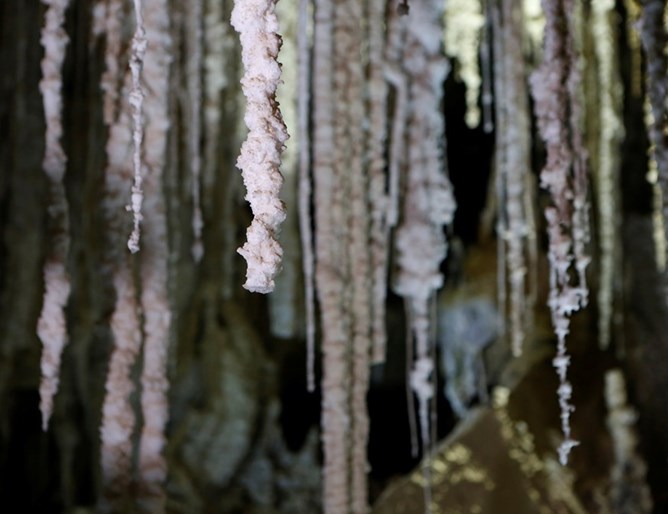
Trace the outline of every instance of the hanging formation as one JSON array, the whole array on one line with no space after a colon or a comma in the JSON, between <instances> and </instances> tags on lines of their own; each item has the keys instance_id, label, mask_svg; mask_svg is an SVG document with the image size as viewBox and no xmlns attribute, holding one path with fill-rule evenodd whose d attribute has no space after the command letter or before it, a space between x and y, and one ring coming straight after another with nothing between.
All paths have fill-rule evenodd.
<instances>
[{"instance_id":1,"label":"hanging formation","mask_svg":"<svg viewBox=\"0 0 668 514\"><path fill-rule=\"evenodd\" d=\"M308 390L316 390L315 343L318 330L322 356L322 443L324 455L324 513L368 513L367 460L369 421L366 402L372 365L383 363L387 349L386 304L389 287L403 299L406 311L409 401L417 400L420 445L425 456L434 442L435 346L433 303L446 278L442 274L457 203L448 172L443 108L445 84L450 68L444 47L450 37L448 56L461 61L460 75L467 86L467 126L495 130L495 158L500 311L508 320L511 353L519 357L531 334L536 293L537 240L529 94L534 98L537 130L547 152L539 183L550 197L544 213L548 239L549 305L557 341L558 398L564 439L557 451L563 465L576 444L569 422L573 407L567 344L572 314L588 305L587 269L590 222L580 55L584 16L576 0L542 0L545 22L542 64L530 74L522 3L506 0L444 4L442 0L411 2L375 0L300 0L297 36L299 66L297 108L299 210L305 296ZM177 241L170 239L167 182L170 152L183 136L187 143L191 221L187 246L196 264L204 257L206 192L216 181L217 142L225 136L221 121L229 25L239 33L247 136L237 157L253 219L239 253L247 260L246 290L264 293L273 291L283 252L277 240L286 207L279 196L283 178L278 168L289 136L275 95L281 81L281 38L275 0L235 0L229 24L218 1L197 0L173 21L168 0L133 0L134 34L130 43L125 18L127 0L100 0L95 29L105 38L101 112L107 132L103 207L110 251L105 257L116 299L108 322L112 339L100 432L104 510L115 511L125 504L133 484L145 512L165 511L168 344L176 317L169 286ZM63 178L67 162L62 146L62 69L68 37L63 28L69 0L43 0L48 6L42 39L45 50L42 90L46 123L44 170L50 181L49 230L53 245L44 266L44 299L37 331L43 344L40 407L46 429L58 383L60 357L68 336L65 309L71 291L67 273L69 218ZM599 336L603 349L610 345L620 241L616 239L619 169L614 157L621 140L621 100L610 84L601 94L594 171L597 213L604 226L600 233ZM650 133L659 200L668 196L668 147L665 143L667 72L663 16L666 1L643 1L640 31L647 56ZM608 18L615 8L612 2L598 2L593 8L597 85L615 82L617 72L603 42L615 37ZM189 50L184 81L189 109L178 109L174 90L173 50L181 44ZM224 256L222 298L231 298L235 277L230 256ZM224 239L229 247L235 242L234 202L230 199ZM173 122L178 115L188 119L183 135ZM478 70L478 52L486 56Z\"/></svg>"}]
</instances>

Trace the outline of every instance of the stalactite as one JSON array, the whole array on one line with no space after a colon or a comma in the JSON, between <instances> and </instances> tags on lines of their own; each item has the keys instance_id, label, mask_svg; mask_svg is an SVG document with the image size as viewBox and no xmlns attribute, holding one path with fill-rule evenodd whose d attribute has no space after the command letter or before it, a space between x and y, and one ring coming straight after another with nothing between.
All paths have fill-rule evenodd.
<instances>
[{"instance_id":1,"label":"stalactite","mask_svg":"<svg viewBox=\"0 0 668 514\"><path fill-rule=\"evenodd\" d=\"M362 3L358 0L346 0L337 5L335 20L335 36L336 46L334 63L341 82L341 88L335 75L335 84L340 95L338 103L346 108L344 120L339 120L345 142L339 148L344 150L339 161L340 175L346 179L346 187L349 191L345 223L349 228L348 261L350 325L351 363L350 417L352 422L352 430L350 435L351 475L351 504L350 511L354 514L365 514L368 510L367 475L367 448L369 432L369 420L366 401L368 391L372 328L373 306L378 304L374 300L374 278L369 243L371 239L372 209L369 200L369 177L367 173L367 134L364 127L367 114L364 101L366 95L364 71L365 67L360 49L364 44L363 36L367 33Z\"/></svg>"},{"instance_id":2,"label":"stalactite","mask_svg":"<svg viewBox=\"0 0 668 514\"><path fill-rule=\"evenodd\" d=\"M310 52L309 0L299 0L299 10L297 35L298 57L298 126L299 148L299 224L301 239L305 296L307 363L307 388L309 392L315 391L315 338L316 328L315 285L314 281L315 265L313 250L313 238L311 209L312 193L310 170L311 166L311 140L309 126L309 112L311 95L310 80L311 61Z\"/></svg>"},{"instance_id":3,"label":"stalactite","mask_svg":"<svg viewBox=\"0 0 668 514\"><path fill-rule=\"evenodd\" d=\"M101 442L101 460L104 501L103 512L116 511L122 506L132 480L132 461L133 447L132 438L135 427L135 416L129 395L135 390L131 374L141 346L141 332L136 288L130 259L124 251L127 225L125 214L128 186L132 179L132 168L128 160L128 151L132 143L132 125L130 108L128 102L120 102L118 119L109 127L109 137L106 147L108 163L105 175L105 194L104 207L108 228L108 238L112 249L109 258L113 273L113 284L116 296L114 309L110 322L114 346L110 359L105 386L106 393L104 399L100 432ZM119 97L119 92L106 89L104 101L107 106L108 96ZM120 34L107 33L107 41L120 40ZM107 30L119 30L119 26L107 23ZM114 47L107 46L106 52L114 51ZM109 10L107 16L115 16L114 12ZM103 88L106 80L103 74L102 82ZM129 80L124 88L129 91Z\"/></svg>"},{"instance_id":4,"label":"stalactite","mask_svg":"<svg viewBox=\"0 0 668 514\"><path fill-rule=\"evenodd\" d=\"M348 345L348 336L341 310L343 287L341 278L346 272L338 236L342 226L343 217L341 199L335 192L339 180L335 172L333 81L333 4L328 0L316 0L315 7L313 79L313 164L316 234L316 282L321 314L323 363L321 433L324 456L323 513L328 514L347 512L350 504L348 485L349 473L346 435L349 431L346 352Z\"/></svg>"},{"instance_id":5,"label":"stalactite","mask_svg":"<svg viewBox=\"0 0 668 514\"><path fill-rule=\"evenodd\" d=\"M599 99L598 112L598 152L597 167L594 171L599 222L600 269L599 273L598 304L599 344L602 349L607 349L610 343L615 285L622 273L619 255L620 241L621 207L619 201L619 163L621 159L619 153L621 141L623 137L622 112L622 103L617 66L618 56L614 23L614 1L608 0L592 3L592 33L597 66L597 82L596 93Z\"/></svg>"},{"instance_id":6,"label":"stalactite","mask_svg":"<svg viewBox=\"0 0 668 514\"><path fill-rule=\"evenodd\" d=\"M138 317L138 305L134 279L126 261L115 272L113 281L116 294L115 309L110 321L115 344L110 360L105 386L106 394L104 399L100 432L101 442L101 464L103 479L104 497L103 512L116 512L121 508L128 493L132 478L133 437L136 423L134 411L130 401L130 396L136 388L130 375L141 347L141 330ZM108 171L108 187L111 186L110 180L113 176Z\"/></svg>"},{"instance_id":7,"label":"stalactite","mask_svg":"<svg viewBox=\"0 0 668 514\"><path fill-rule=\"evenodd\" d=\"M385 151L387 140L387 95L388 89L385 77L385 0L373 0L368 3L367 12L369 42L368 46L369 76L368 82L369 138L368 150L369 200L372 216L370 232L371 242L370 254L372 270L372 314L373 318L372 349L372 363L384 363L386 351L385 306L387 289L389 230L389 199L386 190L387 177L385 170L386 164Z\"/></svg>"},{"instance_id":8,"label":"stalactite","mask_svg":"<svg viewBox=\"0 0 668 514\"><path fill-rule=\"evenodd\" d=\"M202 80L202 72L204 55L203 46L203 0L194 0L192 8L186 10L189 20L188 26L189 38L188 44L190 57L187 78L190 102L191 116L190 152L191 158L193 215L192 223L193 235L192 255L198 263L201 259L204 251L202 237L203 223L201 201L201 173L202 169L201 138Z\"/></svg>"},{"instance_id":9,"label":"stalactite","mask_svg":"<svg viewBox=\"0 0 668 514\"><path fill-rule=\"evenodd\" d=\"M636 427L637 414L627 401L626 386L624 375L621 369L611 369L605 373L605 387L604 392L608 414L606 422L612 440L614 456L614 462L610 475L609 503L613 512L630 513L647 513L652 512L652 498L646 483L646 464L638 453Z\"/></svg>"},{"instance_id":10,"label":"stalactite","mask_svg":"<svg viewBox=\"0 0 668 514\"><path fill-rule=\"evenodd\" d=\"M647 93L647 102L648 106L646 120L651 147L648 179L653 184L654 202L655 245L663 254L657 253L657 262L659 269L665 268L668 236L668 215L665 202L668 197L668 140L666 136L668 124L668 107L664 101L668 92L668 59L664 51L668 40L668 35L664 20L665 0L644 0L642 4L642 10L640 16L640 37L646 55Z\"/></svg>"},{"instance_id":11,"label":"stalactite","mask_svg":"<svg viewBox=\"0 0 668 514\"><path fill-rule=\"evenodd\" d=\"M143 0L134 0L135 26L135 31L132 41L132 52L130 60L130 67L132 79L132 88L130 92L130 103L133 109L133 155L134 181L132 189L131 202L129 207L133 214L133 229L128 242L128 247L133 254L139 250L140 236L140 224L142 220L142 212L143 192L142 188L143 174L141 152L144 135L143 131L144 121L143 105L145 93L141 81L142 69L148 41L147 41L142 9L143 9Z\"/></svg>"},{"instance_id":12,"label":"stalactite","mask_svg":"<svg viewBox=\"0 0 668 514\"><path fill-rule=\"evenodd\" d=\"M495 77L495 96L497 136L496 147L497 159L496 170L500 184L498 203L502 232L498 234L499 243L506 254L502 261L504 266L500 280L508 280L510 312L510 334L512 353L517 356L521 354L526 332L529 327L527 316L532 309L527 300L527 281L529 246L534 238L530 233L532 225L525 202L530 171L530 155L528 102L523 53L522 11L520 3L503 1L493 7L494 53L497 66ZM506 303L503 298L502 307Z\"/></svg>"},{"instance_id":13,"label":"stalactite","mask_svg":"<svg viewBox=\"0 0 668 514\"><path fill-rule=\"evenodd\" d=\"M285 216L284 207L278 196L283 180L279 170L281 152L288 135L275 99L275 93L281 76L280 67L277 60L281 39L277 33L278 23L275 13L275 2L271 0L236 0L230 21L240 35L245 74L241 84L248 103L245 119L249 132L248 137L242 146L237 165L241 169L254 218L247 232L247 243L237 251L246 259L248 265L245 288L253 292L269 293L274 289L274 277L280 266L282 251L276 239L276 233Z\"/></svg>"},{"instance_id":14,"label":"stalactite","mask_svg":"<svg viewBox=\"0 0 668 514\"><path fill-rule=\"evenodd\" d=\"M62 68L69 39L64 29L65 14L70 0L43 0L48 7L41 35L41 42L45 52L41 63L42 77L40 84L46 123L46 142L43 169L49 181L49 230L51 241L43 272L45 289L42 308L37 327L37 332L43 346L41 362L40 404L43 430L47 429L53 406L53 398L58 390L61 356L68 337L65 310L70 292L70 280L66 269L69 250L69 211L63 179L66 171L67 158L61 145L62 131Z\"/></svg>"},{"instance_id":15,"label":"stalactite","mask_svg":"<svg viewBox=\"0 0 668 514\"><path fill-rule=\"evenodd\" d=\"M547 149L547 162L541 173L541 186L549 191L553 205L545 209L549 242L548 257L550 264L550 290L549 301L554 329L558 339L557 355L553 361L560 380L558 393L564 439L559 448L559 459L562 464L566 463L571 449L579 443L571 437L570 416L575 407L571 404L572 386L566 377L571 357L567 354L566 341L570 326L570 315L587 304L587 287L584 274L588 261L583 252L588 232L586 210L586 180L584 158L578 118L580 114L578 94L579 81L577 57L575 53L572 14L575 8L573 0L542 0L546 19L543 62L530 78L539 130ZM575 268L577 285L573 287L569 274L571 266Z\"/></svg>"},{"instance_id":16,"label":"stalactite","mask_svg":"<svg viewBox=\"0 0 668 514\"><path fill-rule=\"evenodd\" d=\"M431 358L429 299L444 282L439 268L447 253L447 245L443 233L443 227L451 223L455 206L450 183L444 171L444 126L438 109L442 99L442 88L449 67L441 54L442 8L438 0L412 5L411 15L406 18L406 35L402 60L402 70L408 77L409 110L407 132L408 145L406 162L407 168L401 220L396 232L397 273L393 289L407 301L416 350L410 381L418 400L421 438L424 451L430 447L429 404L434 394L434 364Z\"/></svg>"},{"instance_id":17,"label":"stalactite","mask_svg":"<svg viewBox=\"0 0 668 514\"><path fill-rule=\"evenodd\" d=\"M465 120L470 129L477 127L480 122L480 110L478 106L478 102L482 80L478 60L480 50L481 38L485 23L481 0L450 0L445 3L445 50L448 56L456 60L457 64L455 70L466 86L466 100L467 108Z\"/></svg>"},{"instance_id":18,"label":"stalactite","mask_svg":"<svg viewBox=\"0 0 668 514\"><path fill-rule=\"evenodd\" d=\"M143 72L148 87L145 100L146 121L145 132L145 160L147 168L145 183L143 251L141 257L141 303L144 335L141 402L143 422L139 447L138 468L140 493L138 500L143 511L153 513L164 512L165 506L164 484L167 471L163 451L168 414L167 382L167 360L171 313L167 287L169 251L167 237L166 205L162 187L162 179L165 166L170 119L168 108L171 49L169 5L167 0L145 0L145 20L147 37L153 44L147 49Z\"/></svg>"}]
</instances>

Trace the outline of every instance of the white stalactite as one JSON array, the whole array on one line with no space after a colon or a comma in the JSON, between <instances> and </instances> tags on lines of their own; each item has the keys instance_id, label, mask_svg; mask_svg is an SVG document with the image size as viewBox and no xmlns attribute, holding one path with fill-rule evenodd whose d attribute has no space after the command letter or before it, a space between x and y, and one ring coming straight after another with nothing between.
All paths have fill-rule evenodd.
<instances>
[{"instance_id":1,"label":"white stalactite","mask_svg":"<svg viewBox=\"0 0 668 514\"><path fill-rule=\"evenodd\" d=\"M246 260L248 264L245 288L253 292L269 293L274 289L274 277L280 266L282 251L276 239L277 230L285 218L284 206L278 196L283 180L279 170L281 154L288 135L274 96L281 77L281 70L277 60L281 39L277 32L278 22L275 12L275 0L235 0L231 20L233 27L239 32L242 49L242 60L245 72L241 82L247 105L245 121L249 131L247 139L242 146L237 165L241 170L247 192L246 198L250 204L254 218L247 232L247 241L238 251Z\"/></svg>"},{"instance_id":2,"label":"white stalactite","mask_svg":"<svg viewBox=\"0 0 668 514\"><path fill-rule=\"evenodd\" d=\"M143 195L142 184L143 180L142 145L144 134L144 120L143 105L145 93L141 82L143 65L148 42L147 41L142 9L143 9L143 0L134 0L135 24L135 31L132 41L132 51L130 61L130 67L132 79L132 88L129 95L130 104L132 108L133 128L133 156L134 182L132 188L131 201L128 209L133 213L133 229L128 242L128 248L133 254L140 250L140 224L142 220L142 209Z\"/></svg>"},{"instance_id":3,"label":"white stalactite","mask_svg":"<svg viewBox=\"0 0 668 514\"><path fill-rule=\"evenodd\" d=\"M42 308L37 325L37 332L43 346L41 361L40 408L42 415L42 428L46 431L53 408L53 400L58 388L62 352L68 338L65 310L71 289L70 282L66 267L69 250L69 210L63 181L67 163L67 158L61 145L62 131L62 68L69 39L64 29L65 15L70 0L42 0L48 6L41 35L41 43L44 48L44 57L41 62L42 78L40 83L46 126L46 139L43 169L49 181L49 223L50 249L47 255L43 273L45 289Z\"/></svg>"},{"instance_id":4,"label":"white stalactite","mask_svg":"<svg viewBox=\"0 0 668 514\"><path fill-rule=\"evenodd\" d=\"M481 113L478 104L482 81L479 63L480 46L485 22L481 0L448 0L445 4L445 51L449 57L456 59L458 66L457 73L466 86L466 111L465 120L468 127L475 128L480 124Z\"/></svg>"},{"instance_id":5,"label":"white stalactite","mask_svg":"<svg viewBox=\"0 0 668 514\"><path fill-rule=\"evenodd\" d=\"M443 119L440 114L443 86L449 68L442 54L441 41L443 12L441 2L433 0L412 5L410 15L406 17L406 36L402 61L403 71L407 77L409 101L407 135L408 143L406 165L407 171L401 221L396 233L397 273L394 288L408 302L416 351L410 382L418 400L421 438L424 452L430 447L429 404L434 394L434 365L432 358L430 335L430 298L444 283L439 267L447 255L447 243L442 229L452 222L455 208L452 187L445 172L444 147L445 142Z\"/></svg>"}]
</instances>

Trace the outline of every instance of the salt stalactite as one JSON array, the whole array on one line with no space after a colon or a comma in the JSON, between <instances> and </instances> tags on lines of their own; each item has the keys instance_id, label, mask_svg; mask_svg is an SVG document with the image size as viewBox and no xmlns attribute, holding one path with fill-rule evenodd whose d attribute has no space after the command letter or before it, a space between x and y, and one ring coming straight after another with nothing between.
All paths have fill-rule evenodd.
<instances>
[{"instance_id":1,"label":"salt stalactite","mask_svg":"<svg viewBox=\"0 0 668 514\"><path fill-rule=\"evenodd\" d=\"M310 152L311 146L309 124L311 90L310 85L310 73L311 69L309 27L309 0L299 0L299 7L297 36L298 56L298 106L299 172L299 225L300 231L305 292L306 337L307 357L307 388L309 392L315 391L315 342L316 320L315 297L315 268L311 208L312 193L310 171Z\"/></svg>"},{"instance_id":2,"label":"salt stalactite","mask_svg":"<svg viewBox=\"0 0 668 514\"><path fill-rule=\"evenodd\" d=\"M495 84L496 110L496 170L499 182L499 218L502 222L502 232L498 234L498 240L505 255L501 277L505 281L507 275L510 307L510 334L512 353L516 356L521 354L527 328L528 314L532 307L527 300L528 247L531 243L530 231L532 225L525 205L527 177L530 173L530 134L527 91L523 49L522 7L520 3L510 0L500 0L493 8L494 55L496 64Z\"/></svg>"},{"instance_id":3,"label":"salt stalactite","mask_svg":"<svg viewBox=\"0 0 668 514\"><path fill-rule=\"evenodd\" d=\"M347 304L350 336L350 406L351 432L349 437L350 453L350 512L354 514L364 514L368 512L367 473L367 448L369 433L369 420L366 402L368 392L372 329L373 285L374 278L369 243L371 236L371 206L369 200L369 181L366 155L367 151L365 125L367 114L365 107L366 89L365 73L366 63L360 50L364 45L364 37L367 32L363 8L365 3L358 0L342 0L336 3L334 39L336 43L334 53L336 100L341 116L337 118L335 138L340 153L335 166L336 173L341 177L345 196L342 200L342 204L347 201L344 224L347 228L346 260L348 289L343 300Z\"/></svg>"},{"instance_id":4,"label":"salt stalactite","mask_svg":"<svg viewBox=\"0 0 668 514\"><path fill-rule=\"evenodd\" d=\"M197 263L201 260L204 251L202 237L203 223L201 201L201 180L202 162L201 145L202 81L202 72L204 55L203 46L203 0L193 0L191 9L187 9L189 38L188 44L190 57L188 61L189 67L187 77L191 114L191 130L189 143L191 160L193 215L192 223L193 233L192 255Z\"/></svg>"},{"instance_id":5,"label":"salt stalactite","mask_svg":"<svg viewBox=\"0 0 668 514\"><path fill-rule=\"evenodd\" d=\"M649 138L651 143L650 156L650 169L649 180L654 184L655 212L662 214L655 216L655 239L657 248L662 248L664 253L656 259L660 268L665 267L666 257L665 251L668 238L668 220L665 204L668 193L668 141L665 136L668 126L668 107L664 101L668 93L668 58L664 52L668 39L668 34L664 22L665 0L645 0L642 4L642 11L640 17L640 35L646 57L647 67L647 97L651 115L647 116ZM663 229L662 233L656 233L659 227Z\"/></svg>"},{"instance_id":6,"label":"salt stalactite","mask_svg":"<svg viewBox=\"0 0 668 514\"><path fill-rule=\"evenodd\" d=\"M129 398L135 389L131 373L141 347L141 331L138 314L137 293L132 273L126 259L114 273L113 283L116 294L115 308L110 321L111 330L114 340L114 348L110 358L105 387L106 391L103 404L101 428L101 463L105 501L102 510L106 512L118 512L129 489L132 481L133 440L136 418ZM107 171L107 187L109 193L122 183L112 184L117 178L115 171ZM118 189L113 194L117 197L108 203L124 204L124 198ZM114 237L121 243L125 241L125 232ZM114 139L110 139L111 147L115 146ZM123 210L119 208L118 215L122 215Z\"/></svg>"},{"instance_id":7,"label":"salt stalactite","mask_svg":"<svg viewBox=\"0 0 668 514\"><path fill-rule=\"evenodd\" d=\"M442 228L452 222L455 206L451 185L445 172L444 151L444 127L440 109L443 87L448 68L441 49L443 4L437 0L413 4L411 14L406 19L406 35L401 69L407 76L409 106L408 110L406 175L401 220L396 232L397 270L394 288L407 302L415 345L415 358L410 378L411 385L418 399L421 439L424 451L430 447L429 404L434 394L434 367L430 347L430 299L443 284L443 277L439 268L447 253L447 244Z\"/></svg>"},{"instance_id":8,"label":"salt stalactite","mask_svg":"<svg viewBox=\"0 0 668 514\"><path fill-rule=\"evenodd\" d=\"M140 224L142 220L142 211L143 194L142 187L143 175L141 154L144 135L143 130L144 121L143 104L145 94L141 82L142 69L147 46L147 42L142 10L143 9L142 0L134 0L135 24L135 31L132 41L132 51L130 61L130 67L132 79L132 88L130 92L130 103L133 109L133 154L134 182L132 187L131 202L128 208L133 214L133 229L128 242L128 248L133 253L139 252L140 230Z\"/></svg>"},{"instance_id":9,"label":"salt stalactite","mask_svg":"<svg viewBox=\"0 0 668 514\"><path fill-rule=\"evenodd\" d=\"M370 232L372 277L372 362L377 364L385 361L386 347L385 308L387 289L389 231L388 212L389 203L386 188L387 177L385 172L386 162L385 153L387 138L387 94L388 90L385 74L385 0L371 0L367 5L368 35L369 40L368 47L369 74L368 87L369 132L368 151L369 201L372 215Z\"/></svg>"},{"instance_id":10,"label":"salt stalactite","mask_svg":"<svg viewBox=\"0 0 668 514\"><path fill-rule=\"evenodd\" d=\"M315 7L313 81L313 166L316 233L316 284L321 313L323 365L321 430L324 455L323 513L330 514L348 512L350 503L348 438L350 423L348 407L348 333L345 316L341 309L344 291L342 279L347 269L338 234L343 227L344 215L341 195L336 192L340 178L335 174L333 58L334 48L333 26L334 6L329 0L316 0Z\"/></svg>"},{"instance_id":11,"label":"salt stalactite","mask_svg":"<svg viewBox=\"0 0 668 514\"><path fill-rule=\"evenodd\" d=\"M113 282L116 298L110 324L114 346L111 355L106 379L100 432L101 440L101 460L104 501L102 508L103 512L114 512L120 510L132 480L133 437L135 426L135 414L129 398L134 389L131 371L136 361L141 345L141 331L136 288L129 256L120 249L125 248L126 226L125 206L128 186L132 179L132 168L127 157L132 144L132 124L130 107L127 102L120 102L118 116L109 127L109 138L106 145L108 164L105 173L105 192L104 207L108 228L108 238L113 250L109 254L113 271ZM116 47L108 42L121 42L121 34L109 33L121 29L115 22L107 22L106 27L107 52L116 52ZM106 89L104 93L104 105L112 105L110 98L122 97L117 90ZM102 78L102 85L111 85L107 73ZM104 59L114 67L116 62L114 57ZM117 16L117 12L108 9L107 16ZM130 88L128 80L125 87L126 93Z\"/></svg>"},{"instance_id":12,"label":"salt stalactite","mask_svg":"<svg viewBox=\"0 0 668 514\"><path fill-rule=\"evenodd\" d=\"M586 178L581 137L577 117L580 113L577 91L578 75L571 18L575 8L572 0L542 0L546 19L543 62L530 78L539 130L546 146L547 162L541 173L541 184L550 194L553 204L545 209L549 241L550 285L549 304L558 341L557 356L552 360L560 381L558 393L564 439L558 450L560 462L566 465L571 449L579 443L571 438L570 415L575 409L571 402L572 387L566 377L571 357L567 354L566 337L569 332L571 314L587 304L587 289L584 274L589 259L583 254L588 232L586 210ZM575 268L577 285L572 285L569 276L571 265Z\"/></svg>"},{"instance_id":13,"label":"salt stalactite","mask_svg":"<svg viewBox=\"0 0 668 514\"><path fill-rule=\"evenodd\" d=\"M42 0L48 6L41 35L41 43L44 48L44 57L41 62L42 78L40 83L46 126L46 139L43 169L49 181L49 218L50 248L43 269L45 289L42 308L38 321L37 332L43 346L41 359L40 408L42 415L42 428L46 431L53 408L53 399L58 389L61 358L63 350L68 338L65 309L70 293L70 280L66 269L69 250L69 212L63 179L66 171L67 158L61 145L62 131L62 68L69 39L63 27L69 0Z\"/></svg>"},{"instance_id":14,"label":"salt stalactite","mask_svg":"<svg viewBox=\"0 0 668 514\"><path fill-rule=\"evenodd\" d=\"M477 127L480 122L480 110L478 106L478 102L482 80L478 60L482 33L485 23L481 0L448 0L445 4L445 50L448 56L456 60L458 65L455 69L466 86L466 99L467 109L465 119L467 125L471 128Z\"/></svg>"},{"instance_id":15,"label":"salt stalactite","mask_svg":"<svg viewBox=\"0 0 668 514\"><path fill-rule=\"evenodd\" d=\"M232 12L231 23L240 36L245 74L241 81L243 92L247 99L247 110L244 118L249 131L247 139L242 146L237 165L241 170L247 192L246 198L250 204L254 218L247 232L247 242L237 251L246 259L248 266L244 288L253 292L268 293L274 289L274 277L280 266L282 250L276 239L276 234L285 216L284 206L278 196L283 180L279 170L281 153L288 136L275 96L276 90L281 78L281 70L277 60L282 38L277 34L278 26L274 0L236 0Z\"/></svg>"},{"instance_id":16,"label":"salt stalactite","mask_svg":"<svg viewBox=\"0 0 668 514\"><path fill-rule=\"evenodd\" d=\"M167 220L162 178L166 160L168 131L171 123L168 110L170 68L172 45L170 33L169 0L144 0L146 32L151 44L147 50L143 73L147 85L145 103L146 118L145 135L146 146L144 151L146 167L143 234L143 251L141 257L141 302L144 334L141 403L142 415L144 422L141 433L138 460L139 497L138 501L143 511L153 513L164 512L165 506L164 484L167 471L163 452L168 414L168 400L167 361L171 314L167 285L169 250L167 236Z\"/></svg>"},{"instance_id":17,"label":"salt stalactite","mask_svg":"<svg viewBox=\"0 0 668 514\"><path fill-rule=\"evenodd\" d=\"M366 109L365 58L361 51L367 27L363 22L363 3L358 0L340 0L332 5L316 2L314 42L314 137L313 144L317 254L316 277L322 316L323 338L323 400L322 435L325 457L324 512L329 513L349 512L359 514L368 513L367 472L367 447L369 427L366 400L368 390L372 329L372 267L369 247L371 224L365 126Z\"/></svg>"},{"instance_id":18,"label":"salt stalactite","mask_svg":"<svg viewBox=\"0 0 668 514\"><path fill-rule=\"evenodd\" d=\"M605 377L605 397L608 414L606 422L612 440L614 456L614 462L610 476L610 488L608 496L612 512L632 513L648 513L652 511L652 499L646 480L646 464L638 453L638 444L635 426L637 418L637 414L627 401L626 386L623 372L619 369L613 369L606 372Z\"/></svg>"},{"instance_id":19,"label":"salt stalactite","mask_svg":"<svg viewBox=\"0 0 668 514\"><path fill-rule=\"evenodd\" d=\"M618 54L614 24L615 16L615 2L611 0L604 0L592 4L592 31L594 48L597 64L597 80L596 93L599 100L598 111L598 152L597 167L594 171L599 224L600 269L599 273L598 304L599 344L602 349L608 348L611 336L611 328L616 277L621 276L619 250L620 219L621 209L619 198L619 177L620 147L623 136L622 111L622 92L618 86L620 79L616 66Z\"/></svg>"}]
</instances>

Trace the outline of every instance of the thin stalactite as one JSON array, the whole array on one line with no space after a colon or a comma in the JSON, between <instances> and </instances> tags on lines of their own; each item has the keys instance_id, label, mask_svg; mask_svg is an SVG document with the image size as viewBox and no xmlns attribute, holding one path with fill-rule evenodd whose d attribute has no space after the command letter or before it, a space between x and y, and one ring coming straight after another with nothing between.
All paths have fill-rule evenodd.
<instances>
[{"instance_id":1,"label":"thin stalactite","mask_svg":"<svg viewBox=\"0 0 668 514\"><path fill-rule=\"evenodd\" d=\"M41 63L42 77L40 84L46 124L45 149L43 169L49 181L49 229L51 244L43 269L45 289L42 308L37 325L37 332L43 346L41 361L40 408L42 415L42 428L46 431L53 408L53 399L58 389L62 351L68 339L65 309L69 298L71 286L67 268L70 243L69 229L69 210L64 183L67 161L67 157L61 145L63 132L62 119L63 104L62 95L62 69L69 38L64 28L65 16L70 0L44 0L48 6L41 35L41 42L45 52Z\"/></svg>"},{"instance_id":2,"label":"thin stalactite","mask_svg":"<svg viewBox=\"0 0 668 514\"><path fill-rule=\"evenodd\" d=\"M516 356L521 354L528 327L527 313L533 308L528 304L527 291L528 258L530 239L530 215L525 206L527 178L530 172L530 160L528 99L523 54L522 12L520 3L501 1L493 6L494 52L497 63L495 82L497 140L496 144L497 160L496 170L500 179L499 218L502 222L502 230L498 235L499 243L506 254L503 260L504 268L500 280L508 280L509 301L510 335L512 353ZM506 299L502 299L501 312L505 314Z\"/></svg>"},{"instance_id":3,"label":"thin stalactite","mask_svg":"<svg viewBox=\"0 0 668 514\"><path fill-rule=\"evenodd\" d=\"M140 250L140 226L142 219L143 190L142 186L143 178L142 145L144 137L144 120L143 105L145 93L142 83L142 70L148 42L144 25L143 0L134 0L135 32L132 41L132 51L130 59L130 66L132 81L132 88L129 94L130 105L132 106L133 132L133 167L134 173L130 207L133 217L133 228L128 241L128 248L133 254Z\"/></svg>"},{"instance_id":4,"label":"thin stalactite","mask_svg":"<svg viewBox=\"0 0 668 514\"><path fill-rule=\"evenodd\" d=\"M316 324L315 291L315 265L313 243L312 216L311 155L311 141L309 121L309 113L311 94L310 74L311 66L311 48L309 10L310 0L299 0L298 28L297 33L298 61L298 96L297 100L298 120L299 154L299 174L298 195L299 223L301 242L304 283L306 325L305 330L307 354L306 363L307 388L309 392L314 392L316 387L315 370L315 346Z\"/></svg>"},{"instance_id":5,"label":"thin stalactite","mask_svg":"<svg viewBox=\"0 0 668 514\"><path fill-rule=\"evenodd\" d=\"M665 202L668 196L668 108L665 101L668 91L668 58L664 52L668 41L668 32L664 20L666 0L643 0L639 22L640 37L646 60L646 91L648 135L651 143L649 176L650 182L657 185L654 189L655 212L661 212L660 217L655 215L655 239L657 247L666 252L668 237L668 209ZM657 257L658 268L665 267L666 253ZM657 229L663 229L663 233L657 233Z\"/></svg>"},{"instance_id":6,"label":"thin stalactite","mask_svg":"<svg viewBox=\"0 0 668 514\"><path fill-rule=\"evenodd\" d=\"M203 43L203 0L194 0L191 9L185 9L188 20L188 44L190 57L187 77L190 108L190 139L189 143L191 159L190 163L192 184L191 189L193 215L192 219L193 241L191 252L196 262L200 262L204 252L202 236L203 226L203 221L201 200L202 164L201 137L202 119L202 73L204 56Z\"/></svg>"},{"instance_id":7,"label":"thin stalactite","mask_svg":"<svg viewBox=\"0 0 668 514\"><path fill-rule=\"evenodd\" d=\"M617 47L616 38L614 4L612 0L595 2L592 6L592 36L597 72L596 92L598 99L598 142L597 169L594 170L596 201L598 209L600 254L598 296L598 323L599 345L604 350L609 347L612 335L614 298L621 271L620 247L621 219L619 184L619 169L621 141L624 136L622 121L622 102L617 65L619 53Z\"/></svg>"},{"instance_id":8,"label":"thin stalactite","mask_svg":"<svg viewBox=\"0 0 668 514\"><path fill-rule=\"evenodd\" d=\"M370 256L373 276L372 281L372 363L377 364L385 362L387 334L385 325L388 265L388 250L390 233L388 219L388 207L389 199L386 184L387 180L385 151L388 137L387 130L387 100L388 86L385 74L385 60L386 36L384 19L385 13L385 0L371 0L367 6L368 32L368 93L369 141L367 153L369 184L369 201L371 213L370 242Z\"/></svg>"}]
</instances>

